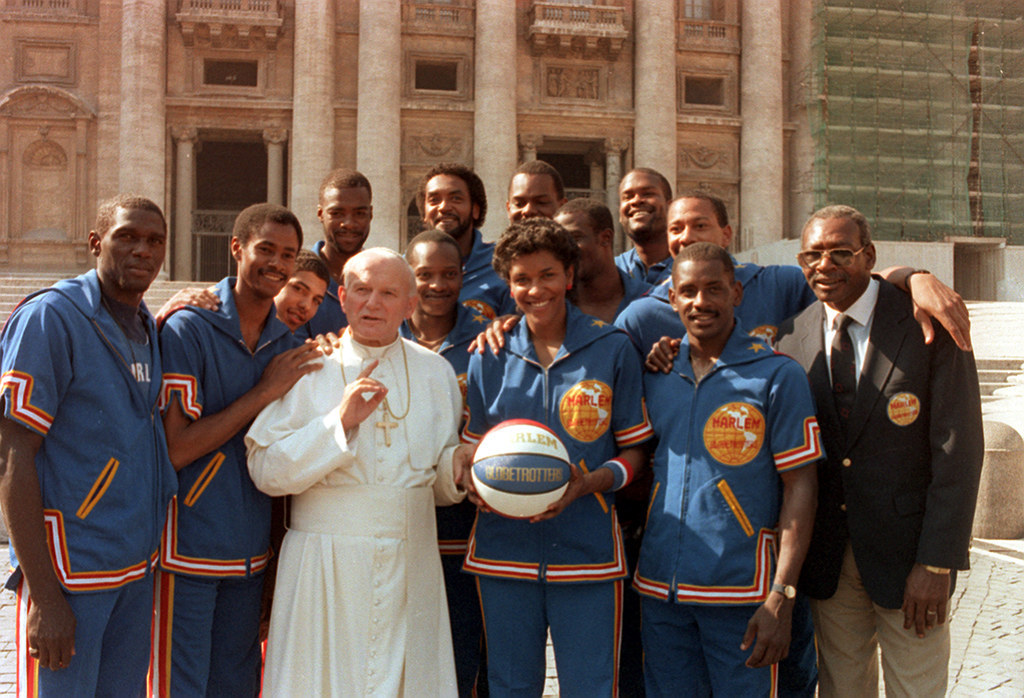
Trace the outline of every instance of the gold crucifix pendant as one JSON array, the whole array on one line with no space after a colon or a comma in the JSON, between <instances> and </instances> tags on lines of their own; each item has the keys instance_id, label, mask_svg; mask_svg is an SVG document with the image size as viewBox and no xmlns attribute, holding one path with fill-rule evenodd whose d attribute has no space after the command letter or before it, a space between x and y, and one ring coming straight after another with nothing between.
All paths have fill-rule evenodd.
<instances>
[{"instance_id":1,"label":"gold crucifix pendant","mask_svg":"<svg viewBox=\"0 0 1024 698\"><path fill-rule=\"evenodd\" d=\"M399 426L397 422L390 422L382 420L377 422L375 426L383 430L384 432L384 438L386 447L391 447L390 429L396 428Z\"/></svg>"}]
</instances>

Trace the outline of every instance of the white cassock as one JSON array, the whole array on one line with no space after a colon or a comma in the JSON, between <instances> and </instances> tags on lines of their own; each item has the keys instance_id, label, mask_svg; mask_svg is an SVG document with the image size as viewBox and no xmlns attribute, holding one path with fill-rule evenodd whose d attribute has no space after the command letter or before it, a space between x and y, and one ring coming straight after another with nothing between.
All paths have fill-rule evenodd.
<instances>
[{"instance_id":1,"label":"white cassock","mask_svg":"<svg viewBox=\"0 0 1024 698\"><path fill-rule=\"evenodd\" d=\"M249 471L258 489L273 496L291 494L290 523L280 553L264 675L263 696L453 696L457 694L450 631L435 525L434 505L454 503L462 499L453 482L451 466L463 401L454 374L447 360L402 338L384 348L357 344L346 330L340 350L325 358L323 368L303 377L284 397L265 407L246 435ZM413 399L407 415L398 420L381 407L345 436L338 409L347 379L352 382L375 357L381 362L370 376L386 386L391 413L401 418ZM408 364L408 388L403 350Z\"/></svg>"}]
</instances>

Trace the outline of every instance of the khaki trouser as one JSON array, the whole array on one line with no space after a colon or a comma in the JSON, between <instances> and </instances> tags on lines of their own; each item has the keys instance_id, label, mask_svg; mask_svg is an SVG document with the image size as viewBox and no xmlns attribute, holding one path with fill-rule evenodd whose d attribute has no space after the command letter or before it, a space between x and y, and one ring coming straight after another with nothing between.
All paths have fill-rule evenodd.
<instances>
[{"instance_id":1,"label":"khaki trouser","mask_svg":"<svg viewBox=\"0 0 1024 698\"><path fill-rule=\"evenodd\" d=\"M818 650L819 694L822 698L878 696L878 649L881 648L881 662L887 698L945 696L950 651L949 616L946 623L927 631L924 638L918 638L913 628L905 630L903 626L904 615L901 609L886 609L872 603L862 584L851 547L847 544L837 592L828 600L810 600Z\"/></svg>"}]
</instances>

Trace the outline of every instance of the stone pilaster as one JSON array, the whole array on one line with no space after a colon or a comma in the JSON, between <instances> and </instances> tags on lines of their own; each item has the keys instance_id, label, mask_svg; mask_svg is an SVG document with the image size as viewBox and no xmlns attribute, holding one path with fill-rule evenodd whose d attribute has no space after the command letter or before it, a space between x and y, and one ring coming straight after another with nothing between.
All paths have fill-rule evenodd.
<instances>
[{"instance_id":1,"label":"stone pilaster","mask_svg":"<svg viewBox=\"0 0 1024 698\"><path fill-rule=\"evenodd\" d=\"M675 12L676 3L663 0L636 0L634 7L635 17L635 125L634 164L638 167L652 167L661 173L676 187L676 118L677 114L676 41L677 26Z\"/></svg>"},{"instance_id":2,"label":"stone pilaster","mask_svg":"<svg viewBox=\"0 0 1024 698\"><path fill-rule=\"evenodd\" d=\"M321 225L316 216L319 182L334 166L334 63L335 27L334 2L302 2L295 3L294 80L293 86L292 137L290 152L292 176L288 204L306 231L321 231ZM309 234L309 242L321 238L319 234Z\"/></svg>"},{"instance_id":3,"label":"stone pilaster","mask_svg":"<svg viewBox=\"0 0 1024 698\"><path fill-rule=\"evenodd\" d=\"M742 2L742 33L740 96L742 122L740 141L740 249L750 249L781 238L783 231L783 166L784 162L782 64L782 32L780 0L767 0L763 2Z\"/></svg>"},{"instance_id":4,"label":"stone pilaster","mask_svg":"<svg viewBox=\"0 0 1024 698\"><path fill-rule=\"evenodd\" d=\"M122 5L121 44L121 73L118 172L118 187L121 192L132 192L149 198L164 208L165 189L164 185L166 154L165 98L166 94L166 42L165 3L159 0L124 0Z\"/></svg>"},{"instance_id":5,"label":"stone pilaster","mask_svg":"<svg viewBox=\"0 0 1024 698\"><path fill-rule=\"evenodd\" d=\"M195 146L198 139L196 128L185 127L173 130L172 134L176 146L175 189L175 199L171 248L173 257L165 262L165 266L173 263L173 280L188 280L192 278L192 218L195 201Z\"/></svg>"},{"instance_id":6,"label":"stone pilaster","mask_svg":"<svg viewBox=\"0 0 1024 698\"><path fill-rule=\"evenodd\" d=\"M267 202L276 204L283 205L284 177L284 144L287 140L288 133L286 129L278 127L264 129L263 138L267 153Z\"/></svg>"},{"instance_id":7,"label":"stone pilaster","mask_svg":"<svg viewBox=\"0 0 1024 698\"><path fill-rule=\"evenodd\" d=\"M516 64L516 9L514 0L476 0L475 74L474 168L485 185L492 214L488 216L483 232L486 239L495 239L506 226L506 221L501 211L506 200L509 181L517 165L517 145Z\"/></svg>"},{"instance_id":8,"label":"stone pilaster","mask_svg":"<svg viewBox=\"0 0 1024 698\"><path fill-rule=\"evenodd\" d=\"M401 182L401 83L396 74L402 64L401 43L401 5L398 1L359 0L359 21L357 143L357 166L369 179L373 188L373 218L370 241L371 245L383 245L399 251L401 240L401 220L403 213Z\"/></svg>"},{"instance_id":9,"label":"stone pilaster","mask_svg":"<svg viewBox=\"0 0 1024 698\"><path fill-rule=\"evenodd\" d=\"M616 251L620 252L626 248L626 241L619 220L618 211L619 205L618 188L622 175L622 159L623 153L629 144L627 140L610 138L604 140L605 164L605 178L606 204L611 211L616 230Z\"/></svg>"}]
</instances>

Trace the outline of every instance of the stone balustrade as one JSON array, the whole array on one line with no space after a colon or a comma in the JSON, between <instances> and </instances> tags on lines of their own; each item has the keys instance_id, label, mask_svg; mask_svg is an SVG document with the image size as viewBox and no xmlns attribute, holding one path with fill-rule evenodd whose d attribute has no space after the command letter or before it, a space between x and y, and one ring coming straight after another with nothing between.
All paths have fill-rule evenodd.
<instances>
[{"instance_id":1,"label":"stone balustrade","mask_svg":"<svg viewBox=\"0 0 1024 698\"><path fill-rule=\"evenodd\" d=\"M719 21L691 19L687 18L677 20L677 26L678 48L683 49L716 50L733 53L738 53L740 49L740 36L739 25Z\"/></svg>"},{"instance_id":2,"label":"stone balustrade","mask_svg":"<svg viewBox=\"0 0 1024 698\"><path fill-rule=\"evenodd\" d=\"M446 3L413 2L408 0L403 0L401 18L403 32L422 33L440 31L462 35L472 35L474 28L475 19L473 7Z\"/></svg>"}]
</instances>

